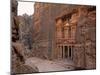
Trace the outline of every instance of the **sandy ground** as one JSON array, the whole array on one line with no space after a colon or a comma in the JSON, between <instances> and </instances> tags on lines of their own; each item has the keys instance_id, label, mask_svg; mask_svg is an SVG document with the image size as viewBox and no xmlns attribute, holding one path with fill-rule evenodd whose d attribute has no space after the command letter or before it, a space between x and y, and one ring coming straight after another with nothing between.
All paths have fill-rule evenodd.
<instances>
[{"instance_id":1,"label":"sandy ground","mask_svg":"<svg viewBox=\"0 0 100 75\"><path fill-rule=\"evenodd\" d=\"M40 72L44 72L57 71L71 70L72 70L75 68L71 66L73 65L72 61L68 60L53 60L53 61L41 59L36 57L31 57L33 58L28 58L25 63L30 66L32 67L32 65L34 65L38 67L39 71Z\"/></svg>"}]
</instances>

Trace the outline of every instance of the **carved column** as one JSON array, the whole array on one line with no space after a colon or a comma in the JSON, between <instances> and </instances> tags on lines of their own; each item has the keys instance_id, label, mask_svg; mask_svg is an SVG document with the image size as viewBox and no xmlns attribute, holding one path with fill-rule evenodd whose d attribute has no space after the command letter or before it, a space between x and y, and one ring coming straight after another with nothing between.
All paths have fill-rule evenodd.
<instances>
[{"instance_id":1,"label":"carved column","mask_svg":"<svg viewBox=\"0 0 100 75\"><path fill-rule=\"evenodd\" d=\"M65 49L63 44L63 58L65 58Z\"/></svg>"}]
</instances>

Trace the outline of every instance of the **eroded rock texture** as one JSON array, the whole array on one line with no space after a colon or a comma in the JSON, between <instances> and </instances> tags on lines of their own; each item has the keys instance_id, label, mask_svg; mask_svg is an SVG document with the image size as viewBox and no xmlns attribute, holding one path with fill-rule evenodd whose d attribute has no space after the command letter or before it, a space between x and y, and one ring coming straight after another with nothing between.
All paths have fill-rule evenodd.
<instances>
[{"instance_id":1,"label":"eroded rock texture","mask_svg":"<svg viewBox=\"0 0 100 75\"><path fill-rule=\"evenodd\" d=\"M15 73L25 73L38 72L38 71L37 67L33 65L35 67L30 67L30 66L25 64L26 59L27 59L30 57L38 57L44 59L68 59L73 61L75 65L73 66L77 69L95 69L96 67L96 7L94 6L75 5L63 4L59 4L61 5L56 4L36 2L34 6L34 14L31 16L27 16L29 15L25 14L22 16L17 16L17 2L14 0L12 0L12 72Z\"/></svg>"},{"instance_id":2,"label":"eroded rock texture","mask_svg":"<svg viewBox=\"0 0 100 75\"><path fill-rule=\"evenodd\" d=\"M56 58L56 53L55 48L56 46L55 41L56 43L55 39L56 40L55 36L56 28L56 18L63 16L70 13L75 7L78 7L73 5L68 5L60 4L62 5L47 3L42 3L36 2L34 6L35 8L34 17L33 15L34 19L33 23L34 25L34 29L35 33L33 35L34 38L35 36L34 41L35 41L34 46L35 47L37 48L37 50L35 49L36 54L37 53L40 52L39 58L40 56L42 57L45 57L50 59L55 58ZM45 56L44 56L44 52L45 52ZM41 50L42 48L42 52Z\"/></svg>"},{"instance_id":3,"label":"eroded rock texture","mask_svg":"<svg viewBox=\"0 0 100 75\"><path fill-rule=\"evenodd\" d=\"M77 45L74 52L75 52L74 58L75 56L75 59L78 59L76 60L75 61L77 65L77 66L88 69L95 69L96 67L96 7L94 6L95 7L91 6L89 6L85 7L83 6L78 9L80 9L80 13L79 11L80 15L79 20L77 26L76 38L76 42L78 46ZM81 48L83 49L80 49Z\"/></svg>"},{"instance_id":4,"label":"eroded rock texture","mask_svg":"<svg viewBox=\"0 0 100 75\"><path fill-rule=\"evenodd\" d=\"M34 32L33 37L37 37L35 38L34 39L33 51L37 56L37 57L53 59L56 58L56 59L63 58L67 58L67 57L72 59L75 64L76 69L95 69L96 67L96 7L94 6L75 5L70 5L62 4L60 5L48 3L42 3L36 2L34 6L35 8L33 26L34 24L34 28L35 34ZM66 47L68 47L70 52L70 53L67 54L63 51L66 51ZM66 25L70 24L69 25L69 26ZM67 30L69 31L64 31Z\"/></svg>"},{"instance_id":5,"label":"eroded rock texture","mask_svg":"<svg viewBox=\"0 0 100 75\"><path fill-rule=\"evenodd\" d=\"M22 73L29 73L38 72L38 68L36 66L30 67L30 66L25 64L25 61L28 56L27 53L28 55L27 50L25 47L29 46L28 47L28 50L30 48L29 45L30 47L29 42L28 45L25 45L25 42L27 43L26 41L27 41L26 39L24 43L23 41L20 41L20 37L21 39L19 29L20 21L18 20L20 20L18 16L17 15L17 8L18 4L16 0L12 0L11 3L12 7L11 5L11 15L12 13L11 17L12 25L11 24L12 30L12 44L11 42L12 46L11 57L12 61L11 59L11 66L12 64L11 69L11 73L14 74L19 73L17 74ZM23 20L22 22L24 22Z\"/></svg>"}]
</instances>

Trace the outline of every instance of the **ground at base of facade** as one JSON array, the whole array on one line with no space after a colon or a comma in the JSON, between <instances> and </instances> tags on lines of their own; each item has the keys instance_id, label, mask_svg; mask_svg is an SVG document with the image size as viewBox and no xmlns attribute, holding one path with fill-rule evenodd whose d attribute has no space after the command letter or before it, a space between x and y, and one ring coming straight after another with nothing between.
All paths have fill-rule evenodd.
<instances>
[{"instance_id":1,"label":"ground at base of facade","mask_svg":"<svg viewBox=\"0 0 100 75\"><path fill-rule=\"evenodd\" d=\"M39 70L39 72L46 72L59 71L63 71L67 70L65 71L70 70L74 70L74 65L72 61L70 60L65 59L63 60L48 60L42 59L35 57L30 57L32 58L28 58L25 63L26 64L32 67L32 65L38 66L37 67Z\"/></svg>"}]
</instances>

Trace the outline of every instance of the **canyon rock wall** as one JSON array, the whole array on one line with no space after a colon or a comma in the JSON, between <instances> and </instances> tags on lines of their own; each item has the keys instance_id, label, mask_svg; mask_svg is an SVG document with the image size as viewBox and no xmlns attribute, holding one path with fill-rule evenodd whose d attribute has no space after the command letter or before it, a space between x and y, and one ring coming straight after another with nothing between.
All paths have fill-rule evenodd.
<instances>
[{"instance_id":1,"label":"canyon rock wall","mask_svg":"<svg viewBox=\"0 0 100 75\"><path fill-rule=\"evenodd\" d=\"M34 28L35 33L33 34L35 38L34 40L37 42L33 43L38 46L38 52L39 50L41 57L45 57L48 58L53 59L51 58L56 58L56 54L55 47L56 46L55 41L55 37L56 25L55 27L56 23L56 18L58 18L58 17L69 13L70 11L71 13L74 8L77 8L77 6L71 5L66 5L62 4L60 5L53 3L54 4L48 3L42 3L36 2L34 6L35 10L34 8L34 16L33 14L34 20L33 22ZM40 53L43 52L45 52L45 54L45 56L43 56L44 54L42 54ZM35 49L36 53L38 53L37 50L36 51ZM41 50L41 46L42 48L42 52ZM37 45L41 45L39 46Z\"/></svg>"},{"instance_id":2,"label":"canyon rock wall","mask_svg":"<svg viewBox=\"0 0 100 75\"><path fill-rule=\"evenodd\" d=\"M88 69L95 69L96 67L96 7L94 6L87 6L85 7L80 7L79 11L80 15L79 20L77 24L76 38L76 42L77 44L74 51L75 54L74 55L75 60L74 60L77 65L77 66Z\"/></svg>"},{"instance_id":3,"label":"canyon rock wall","mask_svg":"<svg viewBox=\"0 0 100 75\"><path fill-rule=\"evenodd\" d=\"M28 45L25 46L25 43L20 40L21 37L19 36L21 35L19 31L20 28L19 23L20 25L20 20L17 14L17 12L18 2L15 0L11 0L11 25L12 31L11 29L12 33L12 35L11 39L12 37L11 41L12 39L11 46L11 74L15 74L18 73L16 74L23 73L29 73L38 72L38 68L37 67L33 65L33 67L29 67L31 66L25 64L25 61L28 56L29 55L25 55L27 54L26 49L25 47ZM28 35L32 36L31 33ZM24 22L23 20L22 22Z\"/></svg>"},{"instance_id":4,"label":"canyon rock wall","mask_svg":"<svg viewBox=\"0 0 100 75\"><path fill-rule=\"evenodd\" d=\"M62 5L47 3L42 3L36 2L34 6L35 8L33 25L34 25L35 34L32 34L36 37L35 40L34 47L36 44L37 48L38 49L33 49L37 56L43 58L45 57L46 58L52 59L57 58L56 41L55 35L56 29L56 20L62 17L64 18L64 16L69 15L70 19L70 22L74 24L75 22L76 26L76 32L74 33L75 35L75 41L73 49L73 60L77 68L75 69L95 69L96 67L96 7L94 6L75 5L71 5L61 4Z\"/></svg>"}]
</instances>

